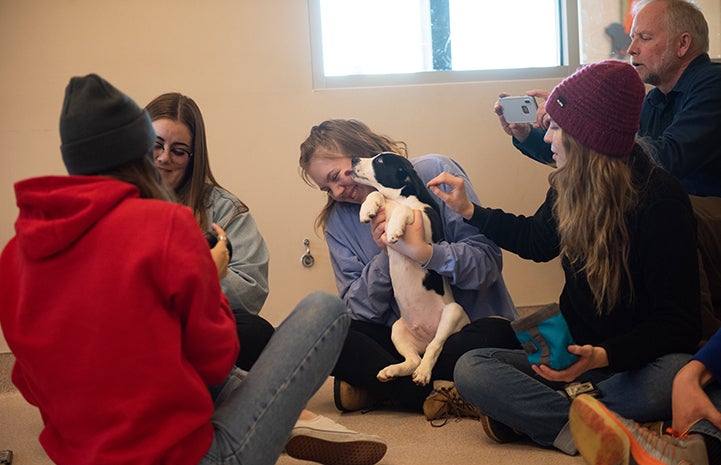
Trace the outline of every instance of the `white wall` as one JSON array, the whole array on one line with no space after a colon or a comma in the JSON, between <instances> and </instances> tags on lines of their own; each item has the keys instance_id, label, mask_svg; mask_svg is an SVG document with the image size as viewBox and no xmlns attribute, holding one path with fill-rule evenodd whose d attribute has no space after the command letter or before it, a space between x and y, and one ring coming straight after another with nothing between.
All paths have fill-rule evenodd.
<instances>
[{"instance_id":1,"label":"white wall","mask_svg":"<svg viewBox=\"0 0 721 465\"><path fill-rule=\"evenodd\" d=\"M277 325L300 298L316 288L336 292L324 242L313 230L313 221L324 201L324 195L305 186L297 172L298 147L312 125L332 117L351 117L363 120L377 131L407 142L412 156L435 151L453 156L466 168L484 205L499 207L518 213L532 214L545 196L548 169L519 155L501 129L491 109L499 91L521 93L533 88L551 88L556 81L491 82L359 89L312 90L307 3L301 0L214 0L203 2L184 0L136 0L114 1L86 0L0 0L0 216L0 245L12 237L16 211L12 183L31 176L65 173L59 152L58 119L65 87L71 76L97 72L143 105L160 93L177 90L196 99L206 118L212 165L218 180L248 204L271 250L271 294L262 314ZM536 265L506 253L504 274L517 305L534 305L556 300L563 280L557 262ZM300 266L304 238L309 238L317 264L309 270ZM9 349L0 336L0 353Z\"/></svg>"}]
</instances>

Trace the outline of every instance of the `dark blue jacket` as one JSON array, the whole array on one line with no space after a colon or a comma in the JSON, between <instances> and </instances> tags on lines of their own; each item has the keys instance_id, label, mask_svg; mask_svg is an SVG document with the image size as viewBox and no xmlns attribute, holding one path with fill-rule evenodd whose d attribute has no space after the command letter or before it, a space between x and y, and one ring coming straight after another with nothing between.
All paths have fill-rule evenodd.
<instances>
[{"instance_id":1,"label":"dark blue jacket","mask_svg":"<svg viewBox=\"0 0 721 465\"><path fill-rule=\"evenodd\" d=\"M689 64L672 90L666 95L656 88L649 91L644 101L641 117L639 135L654 148L653 158L680 180L688 193L701 196L721 196L721 107L721 63L712 62L707 54L702 54ZM549 145L543 142L544 129L534 128L526 141L522 144L514 138L513 143L524 154L543 163L553 163Z\"/></svg>"}]
</instances>

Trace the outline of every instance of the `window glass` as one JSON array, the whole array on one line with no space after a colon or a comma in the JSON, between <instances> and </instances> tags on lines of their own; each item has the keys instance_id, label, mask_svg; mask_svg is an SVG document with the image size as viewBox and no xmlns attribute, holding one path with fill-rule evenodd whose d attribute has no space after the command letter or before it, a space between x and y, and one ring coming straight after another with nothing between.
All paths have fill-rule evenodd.
<instances>
[{"instance_id":1,"label":"window glass","mask_svg":"<svg viewBox=\"0 0 721 465\"><path fill-rule=\"evenodd\" d=\"M585 64L611 58L627 59L626 49L630 43L630 38L628 32L631 23L626 24L627 1L623 0L579 0L579 37L580 63Z\"/></svg>"},{"instance_id":2,"label":"window glass","mask_svg":"<svg viewBox=\"0 0 721 465\"><path fill-rule=\"evenodd\" d=\"M470 0L320 0L322 32L323 66L325 76L405 73L440 70L473 70L556 66L560 64L560 39L557 0L508 0L501 2ZM445 54L440 65L433 60L440 54ZM444 38L442 42L434 41L434 33ZM517 15L508 15L509 10L523 12Z\"/></svg>"},{"instance_id":3,"label":"window glass","mask_svg":"<svg viewBox=\"0 0 721 465\"><path fill-rule=\"evenodd\" d=\"M497 2L472 0L450 0L450 23L453 65L452 70L502 69L557 66L561 64L560 49L560 24L557 0L517 0Z\"/></svg>"},{"instance_id":4,"label":"window glass","mask_svg":"<svg viewBox=\"0 0 721 465\"><path fill-rule=\"evenodd\" d=\"M430 69L426 62L427 50L430 46L428 42L429 18L422 5L428 1L415 0L321 0L322 43L324 72L326 76L333 76L363 74L386 74L416 72Z\"/></svg>"}]
</instances>

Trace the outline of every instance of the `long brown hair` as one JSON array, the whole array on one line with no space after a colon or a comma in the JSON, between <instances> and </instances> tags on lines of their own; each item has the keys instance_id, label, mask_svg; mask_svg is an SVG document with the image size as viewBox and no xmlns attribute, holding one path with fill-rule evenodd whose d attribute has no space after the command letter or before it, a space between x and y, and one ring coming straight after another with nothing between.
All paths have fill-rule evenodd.
<instances>
[{"instance_id":1,"label":"long brown hair","mask_svg":"<svg viewBox=\"0 0 721 465\"><path fill-rule=\"evenodd\" d=\"M202 229L206 231L210 229L208 222L208 211L210 207L210 197L214 187L222 188L213 176L209 162L205 127L201 111L193 99L178 93L166 93L155 98L146 107L152 121L160 119L167 119L182 123L189 129L193 139L192 146L192 155L186 168L185 174L175 192L179 202L191 208ZM231 219L250 210L245 204L238 200L237 210Z\"/></svg>"},{"instance_id":2,"label":"long brown hair","mask_svg":"<svg viewBox=\"0 0 721 465\"><path fill-rule=\"evenodd\" d=\"M338 157L359 157L370 158L382 152L393 152L407 157L407 146L405 142L393 140L389 137L375 133L365 124L357 120L351 119L330 119L312 127L309 135L300 146L299 170L302 179L311 187L317 187L308 174L308 169L313 158L317 156ZM325 205L316 219L315 224L316 229L325 230L326 221L336 202L329 194ZM317 153L320 149L325 149L322 155Z\"/></svg>"},{"instance_id":3,"label":"long brown hair","mask_svg":"<svg viewBox=\"0 0 721 465\"><path fill-rule=\"evenodd\" d=\"M624 280L627 284L628 298L632 298L632 280L629 267L630 233L625 215L637 204L638 192L632 181L632 174L628 158L613 157L598 152L584 146L573 137L564 132L561 138L567 154L566 164L549 175L550 184L559 193L552 210L557 218L561 247L561 256L566 258L577 269L585 273L596 304L598 314L609 313L621 299L623 294Z\"/></svg>"},{"instance_id":4,"label":"long brown hair","mask_svg":"<svg viewBox=\"0 0 721 465\"><path fill-rule=\"evenodd\" d=\"M108 171L97 173L97 175L110 177L134 185L139 189L141 198L157 199L174 202L176 201L175 195L162 181L150 158L152 154L148 154L148 156L126 163Z\"/></svg>"}]
</instances>

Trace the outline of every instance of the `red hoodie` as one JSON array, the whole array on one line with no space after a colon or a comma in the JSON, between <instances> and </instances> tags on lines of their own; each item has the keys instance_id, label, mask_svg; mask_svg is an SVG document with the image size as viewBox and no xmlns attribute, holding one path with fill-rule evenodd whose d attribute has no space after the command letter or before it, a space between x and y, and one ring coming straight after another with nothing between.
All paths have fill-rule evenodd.
<instances>
[{"instance_id":1,"label":"red hoodie","mask_svg":"<svg viewBox=\"0 0 721 465\"><path fill-rule=\"evenodd\" d=\"M0 325L16 359L12 380L27 400L39 408L45 425L39 439L51 459L58 464L197 464L210 447L214 433L210 420L214 408L207 386L221 383L232 368L239 348L233 315L220 288L217 272L206 242L190 210L182 206L156 200L140 199L135 186L108 178L89 176L52 176L19 181L15 186L19 216L15 225L16 233L0 255Z\"/></svg>"}]
</instances>

